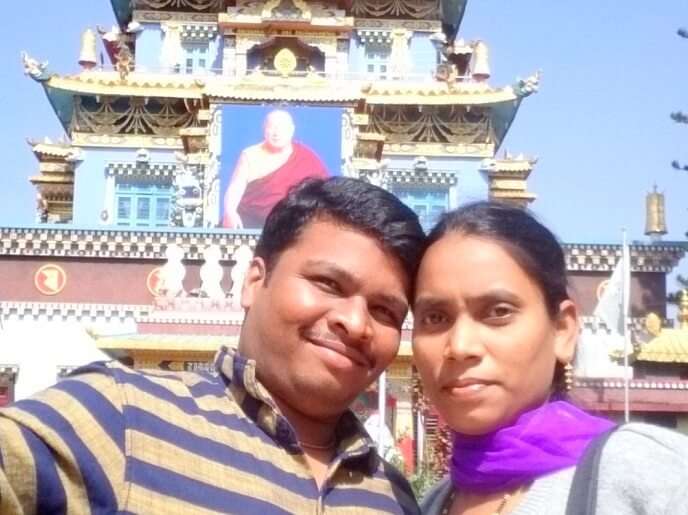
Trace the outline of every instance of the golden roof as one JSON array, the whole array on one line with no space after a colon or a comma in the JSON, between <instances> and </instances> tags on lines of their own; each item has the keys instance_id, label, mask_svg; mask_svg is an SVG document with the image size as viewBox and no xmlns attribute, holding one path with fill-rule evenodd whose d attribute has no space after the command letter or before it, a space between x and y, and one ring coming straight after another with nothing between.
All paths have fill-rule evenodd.
<instances>
[{"instance_id":1,"label":"golden roof","mask_svg":"<svg viewBox=\"0 0 688 515\"><path fill-rule=\"evenodd\" d=\"M105 351L112 350L141 351L168 351L187 352L191 351L200 352L215 352L223 345L236 348L239 336L183 334L124 334L126 335L102 336L94 335L98 348Z\"/></svg>"},{"instance_id":2,"label":"golden roof","mask_svg":"<svg viewBox=\"0 0 688 515\"><path fill-rule=\"evenodd\" d=\"M188 98L202 98L205 80L181 74L161 74L134 72L130 74L123 80L117 71L85 71L77 75L63 77L56 75L51 76L45 83L46 87L69 91L82 94L159 97Z\"/></svg>"},{"instance_id":3,"label":"golden roof","mask_svg":"<svg viewBox=\"0 0 688 515\"><path fill-rule=\"evenodd\" d=\"M80 150L69 143L59 142L55 143L46 138L46 139L42 141L28 140L28 143L31 147L33 152L38 158L45 157L72 159L78 157Z\"/></svg>"},{"instance_id":4,"label":"golden roof","mask_svg":"<svg viewBox=\"0 0 688 515\"><path fill-rule=\"evenodd\" d=\"M641 346L640 352L636 356L636 361L643 361L669 363L688 363L688 330L684 329L663 329L660 334L649 342Z\"/></svg>"},{"instance_id":5,"label":"golden roof","mask_svg":"<svg viewBox=\"0 0 688 515\"><path fill-rule=\"evenodd\" d=\"M510 86L495 88L484 82L444 82L432 80L422 81L399 80L381 81L336 78L313 74L286 77L256 72L237 78L220 75L194 76L182 74L164 74L135 71L122 78L117 71L86 70L76 75L66 76L52 75L42 83L48 88L77 94L180 98L201 98L205 96L217 99L230 99L242 101L275 101L350 103L365 99L370 104L404 105L409 104L438 105L481 105L516 102L537 89L537 76Z\"/></svg>"},{"instance_id":6,"label":"golden roof","mask_svg":"<svg viewBox=\"0 0 688 515\"><path fill-rule=\"evenodd\" d=\"M445 105L449 104L462 105L475 105L499 103L519 100L520 96L512 86L508 86L501 88L494 88L483 82L451 82L427 81L414 83L406 81L378 81L371 83L363 89L367 102L371 104L400 104Z\"/></svg>"}]
</instances>

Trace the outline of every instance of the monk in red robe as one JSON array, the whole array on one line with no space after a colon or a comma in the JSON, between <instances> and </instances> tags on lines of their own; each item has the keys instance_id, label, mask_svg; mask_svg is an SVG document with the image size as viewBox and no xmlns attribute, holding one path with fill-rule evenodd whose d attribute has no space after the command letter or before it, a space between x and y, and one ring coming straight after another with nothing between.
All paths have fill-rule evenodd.
<instances>
[{"instance_id":1,"label":"monk in red robe","mask_svg":"<svg viewBox=\"0 0 688 515\"><path fill-rule=\"evenodd\" d=\"M264 141L242 150L224 198L224 206L223 227L234 228L260 228L274 205L283 198L292 186L309 177L325 178L330 175L321 159L308 147L292 140L295 128L291 114L282 110L275 110L270 112L266 118L264 128Z\"/></svg>"}]
</instances>

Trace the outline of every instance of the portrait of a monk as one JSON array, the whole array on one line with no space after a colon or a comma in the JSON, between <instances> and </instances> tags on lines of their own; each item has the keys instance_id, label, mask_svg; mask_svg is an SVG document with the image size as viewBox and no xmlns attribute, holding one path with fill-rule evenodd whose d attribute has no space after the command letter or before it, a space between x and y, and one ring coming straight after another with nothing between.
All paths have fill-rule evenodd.
<instances>
[{"instance_id":1,"label":"portrait of a monk","mask_svg":"<svg viewBox=\"0 0 688 515\"><path fill-rule=\"evenodd\" d=\"M294 139L295 125L292 116L286 110L274 110L269 112L265 118L263 130L263 141L245 148L240 154L224 196L224 206L222 226L229 228L258 228L262 227L268 214L273 206L284 197L291 187L308 177L327 178L330 174L325 165L318 155L306 145Z\"/></svg>"}]
</instances>

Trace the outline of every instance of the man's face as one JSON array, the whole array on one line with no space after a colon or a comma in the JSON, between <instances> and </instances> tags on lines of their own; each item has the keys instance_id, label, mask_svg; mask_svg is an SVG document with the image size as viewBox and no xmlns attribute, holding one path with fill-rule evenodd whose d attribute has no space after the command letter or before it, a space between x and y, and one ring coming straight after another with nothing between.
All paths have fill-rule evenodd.
<instances>
[{"instance_id":1,"label":"man's face","mask_svg":"<svg viewBox=\"0 0 688 515\"><path fill-rule=\"evenodd\" d=\"M291 143L294 133L294 126L292 118L287 112L281 111L273 111L266 118L264 130L264 136L265 142L271 149L278 150L284 149Z\"/></svg>"},{"instance_id":2,"label":"man's face","mask_svg":"<svg viewBox=\"0 0 688 515\"><path fill-rule=\"evenodd\" d=\"M267 278L263 260L255 257L247 274L242 295L242 306L248 310L241 335L240 350L243 355L256 361L257 376L278 402L310 417L326 419L341 414L358 395L391 363L397 352L400 340L401 326L407 312L409 281L399 261L383 250L374 239L352 228L324 220L314 220L307 225L293 245L281 253Z\"/></svg>"}]
</instances>

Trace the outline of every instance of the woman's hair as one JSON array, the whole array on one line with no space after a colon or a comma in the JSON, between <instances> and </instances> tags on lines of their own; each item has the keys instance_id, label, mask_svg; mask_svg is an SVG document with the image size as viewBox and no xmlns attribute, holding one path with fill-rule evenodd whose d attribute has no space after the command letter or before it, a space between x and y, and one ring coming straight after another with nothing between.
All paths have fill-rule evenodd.
<instances>
[{"instance_id":1,"label":"woman's hair","mask_svg":"<svg viewBox=\"0 0 688 515\"><path fill-rule=\"evenodd\" d=\"M428 247L449 233L457 233L491 240L501 245L509 254L539 286L543 294L547 311L552 318L558 314L561 302L569 298L565 259L562 248L553 233L543 225L527 210L492 201L482 201L467 204L457 209L444 214L429 234L427 243Z\"/></svg>"}]
</instances>

